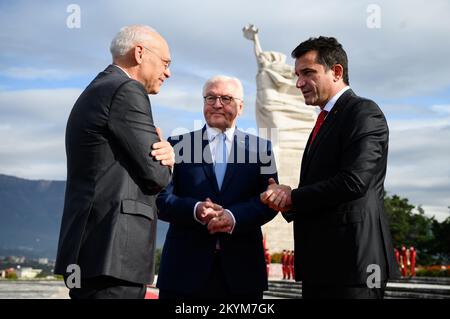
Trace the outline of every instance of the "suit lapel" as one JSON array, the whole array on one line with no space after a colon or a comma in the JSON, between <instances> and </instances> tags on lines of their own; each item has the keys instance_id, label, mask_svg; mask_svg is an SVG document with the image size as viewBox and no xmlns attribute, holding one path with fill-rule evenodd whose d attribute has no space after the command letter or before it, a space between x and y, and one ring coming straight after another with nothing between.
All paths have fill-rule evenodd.
<instances>
[{"instance_id":1,"label":"suit lapel","mask_svg":"<svg viewBox=\"0 0 450 319\"><path fill-rule=\"evenodd\" d=\"M315 153L320 145L321 141L326 137L329 131L336 123L336 118L340 115L343 108L347 105L350 98L356 94L349 88L347 91L343 93L341 97L337 100L331 111L327 116L318 133L315 139L311 145L310 144L311 134L310 134L305 151L302 162L301 173L301 180L303 179L307 171L313 157Z\"/></svg>"},{"instance_id":2,"label":"suit lapel","mask_svg":"<svg viewBox=\"0 0 450 319\"><path fill-rule=\"evenodd\" d=\"M227 167L222 185L221 192L225 190L225 189L231 181L236 171L236 163L237 165L238 154L246 154L246 148L246 144L245 135L236 128L235 133L233 139L232 148L227 163ZM246 155L245 159L248 156Z\"/></svg>"},{"instance_id":3,"label":"suit lapel","mask_svg":"<svg viewBox=\"0 0 450 319\"><path fill-rule=\"evenodd\" d=\"M304 176L306 171L307 155L309 151L309 145L311 137L312 134L310 134L303 154L302 157L300 173L299 187L301 182L304 178Z\"/></svg>"},{"instance_id":4,"label":"suit lapel","mask_svg":"<svg viewBox=\"0 0 450 319\"><path fill-rule=\"evenodd\" d=\"M202 153L203 151L202 160L202 167L204 171L212 186L213 190L217 193L219 193L219 190L214 170L213 161L212 163L211 149L210 151L208 136L206 130L206 126L204 126L202 130Z\"/></svg>"}]
</instances>

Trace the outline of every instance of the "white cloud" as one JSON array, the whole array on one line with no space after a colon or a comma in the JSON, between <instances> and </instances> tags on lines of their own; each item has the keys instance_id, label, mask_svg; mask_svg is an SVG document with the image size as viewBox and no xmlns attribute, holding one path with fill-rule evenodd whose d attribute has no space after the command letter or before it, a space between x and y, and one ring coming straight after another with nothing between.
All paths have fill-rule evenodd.
<instances>
[{"instance_id":1,"label":"white cloud","mask_svg":"<svg viewBox=\"0 0 450 319\"><path fill-rule=\"evenodd\" d=\"M61 180L66 180L66 166L65 162L53 163L35 163L29 162L19 166L15 165L11 166L6 165L2 165L2 174L10 175L22 178L31 179Z\"/></svg>"},{"instance_id":2,"label":"white cloud","mask_svg":"<svg viewBox=\"0 0 450 319\"><path fill-rule=\"evenodd\" d=\"M45 124L61 124L66 120L72 107L82 90L77 88L65 88L61 89L37 89L9 91L0 91L0 111L2 115L1 122L5 122L8 118L21 122L29 119L40 125Z\"/></svg>"},{"instance_id":3,"label":"white cloud","mask_svg":"<svg viewBox=\"0 0 450 319\"><path fill-rule=\"evenodd\" d=\"M382 104L380 105L387 118L389 127L391 132L396 131L403 131L425 129L431 130L435 132L450 126L450 105L440 104L428 105L427 103L419 102L415 105L409 104ZM416 143L418 138L419 140L422 135L416 135L414 139L409 141Z\"/></svg>"},{"instance_id":4,"label":"white cloud","mask_svg":"<svg viewBox=\"0 0 450 319\"><path fill-rule=\"evenodd\" d=\"M388 170L386 178L386 189L391 193L395 193L403 197L409 198L411 203L418 205L422 204L427 214L437 211L440 219L450 216L448 208L450 204L450 153L450 123L441 123L436 119L434 124L432 120L427 121L427 125L421 126L418 122L407 120L398 120L395 125L398 129L392 129L392 122L390 136Z\"/></svg>"},{"instance_id":5,"label":"white cloud","mask_svg":"<svg viewBox=\"0 0 450 319\"><path fill-rule=\"evenodd\" d=\"M450 217L450 210L448 207L442 206L431 206L425 205L421 207L425 210L425 215L429 217L434 217L437 221L441 222ZM419 212L416 209L415 212Z\"/></svg>"},{"instance_id":6,"label":"white cloud","mask_svg":"<svg viewBox=\"0 0 450 319\"><path fill-rule=\"evenodd\" d=\"M166 37L171 47L173 62L173 77L184 77L183 72L200 77L207 77L216 73L227 73L236 75L246 82L254 82L256 66L251 43L242 36L242 26L253 22L260 28L260 38L263 49L280 51L288 55L299 42L309 37L321 34L337 36L347 50L350 60L350 79L352 84L362 96L400 97L433 92L450 87L450 64L445 62L450 54L448 13L450 9L450 3L444 0L437 0L432 3L416 0L405 3L383 0L376 3L381 7L382 27L378 29L369 29L366 24L368 3L357 1L321 1L313 2L288 0L272 1L247 1L231 0L226 2L182 1L169 1L155 3L144 1L109 1L77 1L81 8L82 29L68 29L65 23L68 15L66 8L67 4L54 2L43 7L40 3L28 1L12 4L5 10L0 10L0 18L4 25L0 32L1 58L0 68L34 68L38 65L55 77L81 72L91 75L111 61L108 49L111 38L122 25L133 23L144 23L152 25ZM111 19L99 18L99 11L102 17L115 17Z\"/></svg>"},{"instance_id":7,"label":"white cloud","mask_svg":"<svg viewBox=\"0 0 450 319\"><path fill-rule=\"evenodd\" d=\"M425 119L419 119L413 118L415 119L401 120L402 119L394 120L389 120L389 126L392 131L404 131L424 129L430 129L439 130L440 128L444 128L450 126L450 118L437 118L433 118ZM414 139L409 141L412 143L415 143ZM416 138L421 138L421 136L416 136Z\"/></svg>"},{"instance_id":8,"label":"white cloud","mask_svg":"<svg viewBox=\"0 0 450 319\"><path fill-rule=\"evenodd\" d=\"M40 69L42 68L28 67L10 67L1 72L0 70L0 75L16 79L33 80L65 80L77 75L72 72L68 72L64 70L60 69L52 68L46 68Z\"/></svg>"},{"instance_id":9,"label":"white cloud","mask_svg":"<svg viewBox=\"0 0 450 319\"><path fill-rule=\"evenodd\" d=\"M44 90L24 90L0 92L0 141L0 173L16 175L21 177L55 179L65 179L65 160L64 137L66 122L70 111L77 97L81 93L80 89L48 89Z\"/></svg>"},{"instance_id":10,"label":"white cloud","mask_svg":"<svg viewBox=\"0 0 450 319\"><path fill-rule=\"evenodd\" d=\"M151 100L158 104L163 105L169 108L177 110L183 110L193 112L202 112L203 101L202 100L201 91L195 92L192 90L187 90L182 87L169 86L162 88L160 93L157 96L151 97Z\"/></svg>"},{"instance_id":11,"label":"white cloud","mask_svg":"<svg viewBox=\"0 0 450 319\"><path fill-rule=\"evenodd\" d=\"M446 104L448 105L433 105L431 108L431 109L439 114L448 115L450 115L450 104Z\"/></svg>"}]
</instances>

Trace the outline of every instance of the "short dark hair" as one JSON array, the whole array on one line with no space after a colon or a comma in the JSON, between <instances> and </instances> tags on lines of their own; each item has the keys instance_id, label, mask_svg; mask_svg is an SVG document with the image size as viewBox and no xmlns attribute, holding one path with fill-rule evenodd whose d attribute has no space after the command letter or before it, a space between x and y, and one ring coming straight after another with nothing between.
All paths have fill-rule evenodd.
<instances>
[{"instance_id":1,"label":"short dark hair","mask_svg":"<svg viewBox=\"0 0 450 319\"><path fill-rule=\"evenodd\" d=\"M311 38L301 43L293 50L291 54L292 58L297 59L305 54L310 51L318 51L316 62L324 66L328 71L333 65L338 64L342 65L343 69L343 80L345 84L349 85L348 68L348 62L347 55L341 44L333 37L328 37L320 36L317 38Z\"/></svg>"}]
</instances>

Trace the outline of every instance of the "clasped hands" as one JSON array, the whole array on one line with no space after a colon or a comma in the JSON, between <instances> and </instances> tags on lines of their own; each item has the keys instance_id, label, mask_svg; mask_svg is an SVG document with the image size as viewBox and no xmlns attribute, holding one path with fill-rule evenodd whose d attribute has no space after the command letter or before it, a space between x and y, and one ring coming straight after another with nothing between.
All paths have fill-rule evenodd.
<instances>
[{"instance_id":1,"label":"clasped hands","mask_svg":"<svg viewBox=\"0 0 450 319\"><path fill-rule=\"evenodd\" d=\"M225 232L229 233L233 229L234 221L230 213L221 206L212 202L210 198L206 198L206 200L198 204L196 208L196 215L197 219L203 223L207 224L207 228L210 234L214 234L220 232Z\"/></svg>"},{"instance_id":2,"label":"clasped hands","mask_svg":"<svg viewBox=\"0 0 450 319\"><path fill-rule=\"evenodd\" d=\"M291 194L292 190L290 186L277 184L273 178L269 178L269 184L267 190L260 194L260 198L262 202L267 205L274 210L284 212L290 210L292 207L292 203Z\"/></svg>"}]
</instances>

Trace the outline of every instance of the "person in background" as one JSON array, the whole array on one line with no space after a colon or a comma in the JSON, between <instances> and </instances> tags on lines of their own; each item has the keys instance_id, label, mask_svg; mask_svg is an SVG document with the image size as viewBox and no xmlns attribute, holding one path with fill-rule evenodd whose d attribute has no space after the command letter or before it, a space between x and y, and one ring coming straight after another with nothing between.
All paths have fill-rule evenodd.
<instances>
[{"instance_id":1,"label":"person in background","mask_svg":"<svg viewBox=\"0 0 450 319\"><path fill-rule=\"evenodd\" d=\"M286 280L287 278L287 273L288 275L287 268L287 252L288 251L284 250L282 252L281 262L282 266L283 280Z\"/></svg>"},{"instance_id":2,"label":"person in background","mask_svg":"<svg viewBox=\"0 0 450 319\"><path fill-rule=\"evenodd\" d=\"M416 276L415 265L416 267L416 251L414 247L412 246L411 245L409 254L410 264L410 276L412 277Z\"/></svg>"},{"instance_id":3,"label":"person in background","mask_svg":"<svg viewBox=\"0 0 450 319\"><path fill-rule=\"evenodd\" d=\"M295 260L295 253L292 249L289 261L289 266L290 272L292 279L295 279L295 264L294 266Z\"/></svg>"},{"instance_id":4,"label":"person in background","mask_svg":"<svg viewBox=\"0 0 450 319\"><path fill-rule=\"evenodd\" d=\"M267 248L265 248L265 260L266 264L267 276L269 279L270 268L271 260L271 256Z\"/></svg>"}]
</instances>

